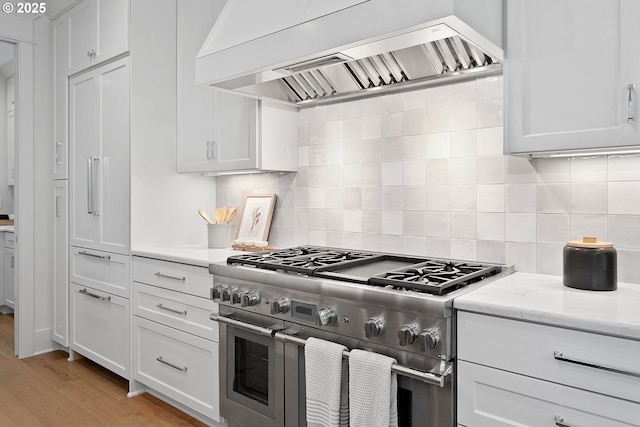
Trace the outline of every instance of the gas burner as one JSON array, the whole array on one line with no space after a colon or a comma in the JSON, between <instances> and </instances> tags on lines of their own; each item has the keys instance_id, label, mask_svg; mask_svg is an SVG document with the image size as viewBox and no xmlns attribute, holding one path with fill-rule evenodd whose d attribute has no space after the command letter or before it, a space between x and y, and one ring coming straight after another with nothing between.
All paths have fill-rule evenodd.
<instances>
[{"instance_id":1,"label":"gas burner","mask_svg":"<svg viewBox=\"0 0 640 427\"><path fill-rule=\"evenodd\" d=\"M265 266L270 263L286 259L318 253L326 250L318 247L302 246L280 250L250 253L245 253L237 255L233 255L227 258L227 264L249 266L260 268L266 268Z\"/></svg>"},{"instance_id":2,"label":"gas burner","mask_svg":"<svg viewBox=\"0 0 640 427\"><path fill-rule=\"evenodd\" d=\"M316 271L331 266L376 256L376 254L366 252L346 251L337 251L328 249L324 252L321 252L304 256L293 257L288 259L277 260L266 264L266 268L274 270L289 272L293 272L305 274L311 274Z\"/></svg>"}]
</instances>

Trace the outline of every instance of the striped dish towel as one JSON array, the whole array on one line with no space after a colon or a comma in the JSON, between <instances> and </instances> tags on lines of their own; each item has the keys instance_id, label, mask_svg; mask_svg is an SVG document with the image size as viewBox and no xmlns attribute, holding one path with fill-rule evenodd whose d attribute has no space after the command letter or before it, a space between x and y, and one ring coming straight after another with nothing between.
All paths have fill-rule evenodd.
<instances>
[{"instance_id":1,"label":"striped dish towel","mask_svg":"<svg viewBox=\"0 0 640 427\"><path fill-rule=\"evenodd\" d=\"M349 358L349 393L350 427L394 427L398 425L397 414L397 379L396 374L391 372L392 365L396 363L395 359L375 353L361 350L351 350Z\"/></svg>"},{"instance_id":2,"label":"striped dish towel","mask_svg":"<svg viewBox=\"0 0 640 427\"><path fill-rule=\"evenodd\" d=\"M348 364L342 357L342 353L346 350L344 346L331 342L310 337L306 340L305 349L306 412L306 419L309 427L348 427L349 412L348 407Z\"/></svg>"}]
</instances>

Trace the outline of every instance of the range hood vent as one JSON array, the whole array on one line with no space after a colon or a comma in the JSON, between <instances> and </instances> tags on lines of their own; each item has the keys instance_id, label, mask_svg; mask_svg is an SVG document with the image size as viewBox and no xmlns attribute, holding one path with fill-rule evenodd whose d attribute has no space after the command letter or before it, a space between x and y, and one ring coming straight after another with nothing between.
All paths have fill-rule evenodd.
<instances>
[{"instance_id":1,"label":"range hood vent","mask_svg":"<svg viewBox=\"0 0 640 427\"><path fill-rule=\"evenodd\" d=\"M237 33L235 44L229 42L233 37L223 37L226 28L232 27L234 12L238 13L249 0L228 0L227 5L196 59L196 83L202 83L260 98L269 98L301 106L324 103L423 86L437 85L502 72L501 25L502 0L404 0L402 9L393 0L377 0L351 1L353 5L306 21L298 16L296 24L247 40L239 40ZM497 45L468 25L469 21L492 32ZM466 17L467 23L457 16L438 11L443 5ZM329 0L276 0L280 2L324 2L322 7L328 7ZM215 48L216 40L223 40L219 47ZM389 19L380 21L375 14ZM356 15L359 22L351 22ZM322 49L331 46L335 49Z\"/></svg>"}]
</instances>

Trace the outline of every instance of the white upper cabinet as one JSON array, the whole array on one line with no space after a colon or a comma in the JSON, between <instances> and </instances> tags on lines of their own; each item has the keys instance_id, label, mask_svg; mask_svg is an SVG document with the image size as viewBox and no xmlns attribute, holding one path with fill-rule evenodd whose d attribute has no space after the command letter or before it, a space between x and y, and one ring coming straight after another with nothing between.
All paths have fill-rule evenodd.
<instances>
[{"instance_id":1,"label":"white upper cabinet","mask_svg":"<svg viewBox=\"0 0 640 427\"><path fill-rule=\"evenodd\" d=\"M222 8L224 1L194 0L178 1L178 127L177 172L210 172L271 170L276 171L297 171L297 121L295 108L276 105L216 90L210 87L195 84L195 57Z\"/></svg>"},{"instance_id":2,"label":"white upper cabinet","mask_svg":"<svg viewBox=\"0 0 640 427\"><path fill-rule=\"evenodd\" d=\"M507 13L507 45L505 55L505 141L507 153L541 155L553 153L574 151L578 152L619 150L633 146L640 149L640 135L638 131L640 91L640 51L637 46L640 35L640 2L632 0L613 0L604 2L597 0L510 0L506 3Z\"/></svg>"},{"instance_id":3,"label":"white upper cabinet","mask_svg":"<svg viewBox=\"0 0 640 427\"><path fill-rule=\"evenodd\" d=\"M68 179L68 146L67 125L68 121L67 106L68 83L67 74L67 21L64 16L52 21L53 72L54 106L54 119L53 123L54 127L53 140L54 147L53 166L53 179Z\"/></svg>"},{"instance_id":4,"label":"white upper cabinet","mask_svg":"<svg viewBox=\"0 0 640 427\"><path fill-rule=\"evenodd\" d=\"M70 75L111 58L129 50L129 0L85 0L69 11L66 16L69 36L67 73Z\"/></svg>"}]
</instances>

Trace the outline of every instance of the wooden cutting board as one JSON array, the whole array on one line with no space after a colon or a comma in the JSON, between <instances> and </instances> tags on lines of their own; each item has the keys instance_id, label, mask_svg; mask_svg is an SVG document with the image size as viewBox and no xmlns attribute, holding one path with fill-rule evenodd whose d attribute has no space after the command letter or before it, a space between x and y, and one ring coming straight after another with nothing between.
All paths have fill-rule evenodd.
<instances>
[{"instance_id":1,"label":"wooden cutting board","mask_svg":"<svg viewBox=\"0 0 640 427\"><path fill-rule=\"evenodd\" d=\"M246 246L242 245L232 244L232 248L236 250L255 252L272 251L278 249L273 247L268 246L266 247Z\"/></svg>"},{"instance_id":2,"label":"wooden cutting board","mask_svg":"<svg viewBox=\"0 0 640 427\"><path fill-rule=\"evenodd\" d=\"M0 220L0 226L13 226L14 224L14 220Z\"/></svg>"}]
</instances>

